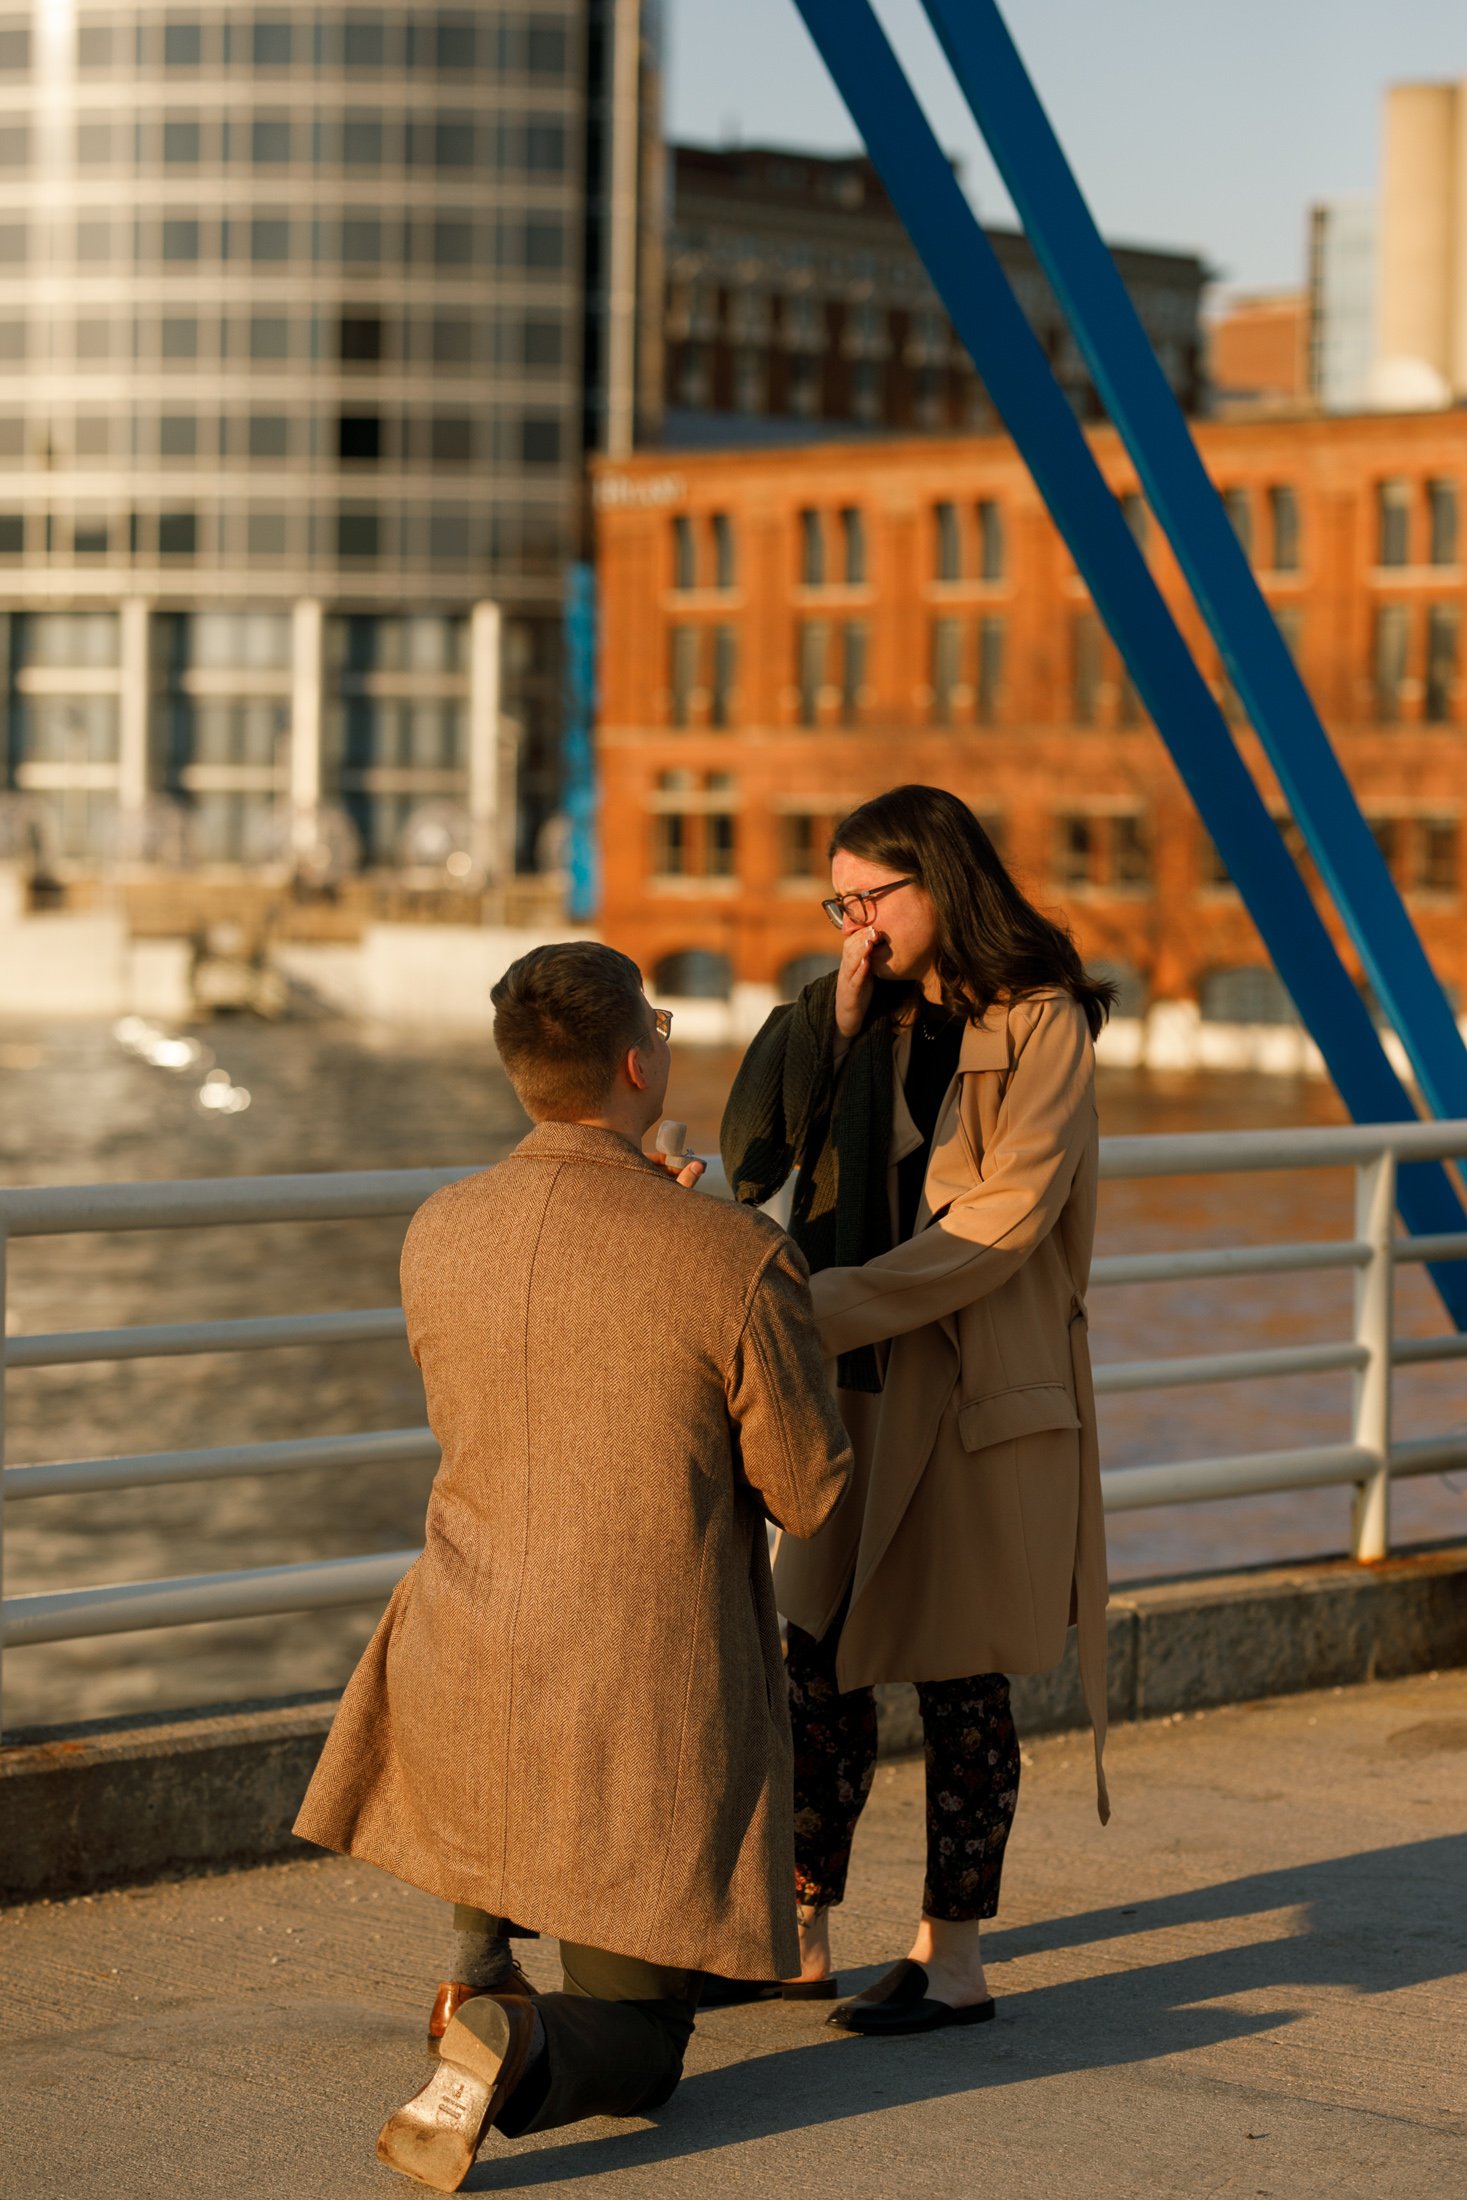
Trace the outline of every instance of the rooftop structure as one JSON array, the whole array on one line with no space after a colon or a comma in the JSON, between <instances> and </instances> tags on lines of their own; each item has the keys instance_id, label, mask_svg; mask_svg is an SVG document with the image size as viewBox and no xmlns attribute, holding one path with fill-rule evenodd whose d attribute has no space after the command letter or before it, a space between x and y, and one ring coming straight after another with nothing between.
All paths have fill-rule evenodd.
<instances>
[{"instance_id":1,"label":"rooftop structure","mask_svg":"<svg viewBox=\"0 0 1467 2200\"><path fill-rule=\"evenodd\" d=\"M672 147L666 278L664 441L670 446L709 446L894 429L946 433L995 425L993 408L876 173L865 155L827 156L759 146L720 149L682 145ZM1113 254L1179 400L1189 413L1201 409L1206 385L1198 309L1207 269L1194 255L1117 245ZM991 228L987 234L1078 413L1098 418L1100 402L1032 248L1022 232Z\"/></svg>"}]
</instances>

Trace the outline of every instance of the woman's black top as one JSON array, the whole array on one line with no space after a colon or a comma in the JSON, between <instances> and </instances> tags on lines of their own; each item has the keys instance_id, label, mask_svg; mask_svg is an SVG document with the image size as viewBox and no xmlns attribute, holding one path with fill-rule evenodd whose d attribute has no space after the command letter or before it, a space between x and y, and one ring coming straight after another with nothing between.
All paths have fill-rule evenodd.
<instances>
[{"instance_id":1,"label":"woman's black top","mask_svg":"<svg viewBox=\"0 0 1467 2200\"><path fill-rule=\"evenodd\" d=\"M898 1163L898 1242L904 1242L912 1235L941 1104L957 1071L965 1020L924 999L919 1006L911 1041L910 1060L903 1087L906 1106L922 1138L922 1144Z\"/></svg>"}]
</instances>

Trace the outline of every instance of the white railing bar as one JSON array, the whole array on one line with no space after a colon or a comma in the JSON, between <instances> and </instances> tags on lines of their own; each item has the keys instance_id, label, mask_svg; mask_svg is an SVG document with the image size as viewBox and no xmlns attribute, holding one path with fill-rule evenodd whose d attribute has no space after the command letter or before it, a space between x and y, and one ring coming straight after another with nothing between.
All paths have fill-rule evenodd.
<instances>
[{"instance_id":1,"label":"white railing bar","mask_svg":"<svg viewBox=\"0 0 1467 2200\"><path fill-rule=\"evenodd\" d=\"M417 1549L224 1573L34 1594L5 1600L0 1606L0 1640L9 1648L200 1622L247 1618L384 1600L419 1554Z\"/></svg>"},{"instance_id":2,"label":"white railing bar","mask_svg":"<svg viewBox=\"0 0 1467 2200\"><path fill-rule=\"evenodd\" d=\"M1250 1245L1207 1250L1102 1256L1094 1261L1090 1273L1090 1285L1132 1284L1362 1267L1372 1255L1368 1245L1350 1240L1333 1240L1314 1243Z\"/></svg>"},{"instance_id":3,"label":"white railing bar","mask_svg":"<svg viewBox=\"0 0 1467 2200\"><path fill-rule=\"evenodd\" d=\"M14 1237L81 1232L204 1226L230 1223L328 1220L409 1214L434 1191L487 1165L479 1163L445 1168L317 1173L269 1177L164 1181L116 1184L8 1188L0 1190L0 1224Z\"/></svg>"},{"instance_id":4,"label":"white railing bar","mask_svg":"<svg viewBox=\"0 0 1467 2200\"><path fill-rule=\"evenodd\" d=\"M1467 1233L1445 1233L1400 1239L1393 1242L1392 1252L1395 1262L1448 1262L1467 1258Z\"/></svg>"},{"instance_id":5,"label":"white railing bar","mask_svg":"<svg viewBox=\"0 0 1467 2200\"><path fill-rule=\"evenodd\" d=\"M0 1495L7 1499L80 1494L104 1490L329 1468L351 1468L392 1464L433 1464L439 1457L439 1445L428 1428L410 1428L284 1441L246 1443L211 1448L21 1465L6 1468L0 1482Z\"/></svg>"},{"instance_id":6,"label":"white railing bar","mask_svg":"<svg viewBox=\"0 0 1467 2200\"><path fill-rule=\"evenodd\" d=\"M1395 1479L1467 1469L1467 1428L1456 1433L1426 1438L1405 1439L1392 1446L1390 1471Z\"/></svg>"},{"instance_id":7,"label":"white railing bar","mask_svg":"<svg viewBox=\"0 0 1467 2200\"><path fill-rule=\"evenodd\" d=\"M1467 1153L1467 1118L1441 1122L1285 1128L1267 1131L1116 1136L1100 1141L1100 1176L1108 1181L1151 1177L1269 1171L1302 1167L1348 1166L1371 1162L1388 1150L1405 1162L1453 1158Z\"/></svg>"},{"instance_id":8,"label":"white railing bar","mask_svg":"<svg viewBox=\"0 0 1467 2200\"><path fill-rule=\"evenodd\" d=\"M13 1647L174 1625L262 1616L372 1602L389 1594L419 1552L408 1550L343 1559L23 1596L0 1604L0 1640ZM1374 1454L1358 1446L1340 1445L1109 1470L1101 1479L1106 1510L1116 1511L1358 1481L1379 1465ZM1393 1477L1442 1472L1467 1463L1467 1431L1457 1435L1408 1441L1391 1452Z\"/></svg>"},{"instance_id":9,"label":"white railing bar","mask_svg":"<svg viewBox=\"0 0 1467 2200\"><path fill-rule=\"evenodd\" d=\"M1445 1336L1420 1339L1397 1339L1393 1348L1393 1360L1396 1365L1418 1365L1467 1358L1467 1333L1453 1333Z\"/></svg>"},{"instance_id":10,"label":"white railing bar","mask_svg":"<svg viewBox=\"0 0 1467 2200\"><path fill-rule=\"evenodd\" d=\"M1260 1348L1230 1353L1098 1365L1094 1370L1096 1394L1105 1395L1160 1388L1330 1372L1364 1366L1367 1354L1363 1347L1351 1341L1280 1348Z\"/></svg>"},{"instance_id":11,"label":"white railing bar","mask_svg":"<svg viewBox=\"0 0 1467 2200\"><path fill-rule=\"evenodd\" d=\"M1109 1513L1154 1506L1354 1482L1374 1471L1379 1464L1373 1454L1352 1444L1230 1456L1109 1470L1100 1476L1104 1504Z\"/></svg>"},{"instance_id":12,"label":"white railing bar","mask_svg":"<svg viewBox=\"0 0 1467 2200\"><path fill-rule=\"evenodd\" d=\"M400 1307L328 1313L156 1325L107 1330L12 1336L7 1341L6 1361L11 1368L30 1368L297 1346L372 1342L405 1336L405 1321Z\"/></svg>"}]
</instances>

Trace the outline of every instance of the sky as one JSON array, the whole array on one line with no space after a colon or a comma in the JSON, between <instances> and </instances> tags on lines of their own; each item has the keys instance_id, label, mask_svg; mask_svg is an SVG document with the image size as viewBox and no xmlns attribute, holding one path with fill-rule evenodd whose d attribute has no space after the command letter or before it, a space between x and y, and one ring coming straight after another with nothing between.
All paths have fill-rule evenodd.
<instances>
[{"instance_id":1,"label":"sky","mask_svg":"<svg viewBox=\"0 0 1467 2200\"><path fill-rule=\"evenodd\" d=\"M1283 288L1303 281L1307 205L1319 198L1375 192L1383 89L1389 82L1467 78L1467 7L1462 0L1145 0L1004 0L1004 16L1102 230L1112 240L1199 251L1230 290ZM670 137L697 143L766 142L831 151L854 150L856 135L791 0L666 0L665 126ZM1013 212L917 0L875 0L875 5L946 150L960 158L965 185L986 221L1009 222Z\"/></svg>"}]
</instances>

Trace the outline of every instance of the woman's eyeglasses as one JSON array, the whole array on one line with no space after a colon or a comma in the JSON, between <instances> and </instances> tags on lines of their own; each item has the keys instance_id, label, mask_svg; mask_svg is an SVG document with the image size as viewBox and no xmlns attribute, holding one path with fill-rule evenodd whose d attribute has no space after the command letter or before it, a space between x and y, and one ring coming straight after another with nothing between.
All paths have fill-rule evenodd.
<instances>
[{"instance_id":1,"label":"woman's eyeglasses","mask_svg":"<svg viewBox=\"0 0 1467 2200\"><path fill-rule=\"evenodd\" d=\"M664 1008L653 1008L655 1034L665 1040L670 1040L673 1012Z\"/></svg>"},{"instance_id":2,"label":"woman's eyeglasses","mask_svg":"<svg viewBox=\"0 0 1467 2200\"><path fill-rule=\"evenodd\" d=\"M876 906L882 898L902 887L918 883L912 876L895 880L863 893L854 893L823 900L820 905L834 927L843 932L848 912L852 914L857 925L868 925L874 923Z\"/></svg>"}]
</instances>

